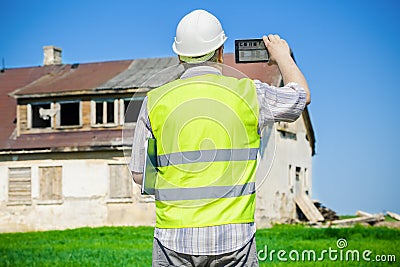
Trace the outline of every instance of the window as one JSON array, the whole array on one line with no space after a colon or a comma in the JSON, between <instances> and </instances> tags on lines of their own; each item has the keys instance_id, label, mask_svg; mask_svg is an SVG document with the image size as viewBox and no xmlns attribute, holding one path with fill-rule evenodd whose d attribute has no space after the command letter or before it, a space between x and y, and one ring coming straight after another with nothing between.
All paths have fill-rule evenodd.
<instances>
[{"instance_id":1,"label":"window","mask_svg":"<svg viewBox=\"0 0 400 267\"><path fill-rule=\"evenodd\" d=\"M95 105L95 124L103 124L103 102L96 102Z\"/></svg>"},{"instance_id":2,"label":"window","mask_svg":"<svg viewBox=\"0 0 400 267\"><path fill-rule=\"evenodd\" d=\"M62 199L62 166L51 166L49 167L39 167L40 190L40 200L49 201L56 201Z\"/></svg>"},{"instance_id":3,"label":"window","mask_svg":"<svg viewBox=\"0 0 400 267\"><path fill-rule=\"evenodd\" d=\"M293 193L293 188L292 173L292 166L293 165L289 164L288 171L288 185L291 193Z\"/></svg>"},{"instance_id":4,"label":"window","mask_svg":"<svg viewBox=\"0 0 400 267\"><path fill-rule=\"evenodd\" d=\"M136 122L143 102L144 97L134 97L136 98L128 99L122 99L121 102L121 109L120 114L121 112L121 119L120 123L121 125L125 123L131 123Z\"/></svg>"},{"instance_id":5,"label":"window","mask_svg":"<svg viewBox=\"0 0 400 267\"><path fill-rule=\"evenodd\" d=\"M295 177L296 181L300 181L300 177L301 167L296 167L295 172Z\"/></svg>"},{"instance_id":6,"label":"window","mask_svg":"<svg viewBox=\"0 0 400 267\"><path fill-rule=\"evenodd\" d=\"M31 167L21 167L19 168L9 168L8 192L8 201L12 204L31 204Z\"/></svg>"},{"instance_id":7,"label":"window","mask_svg":"<svg viewBox=\"0 0 400 267\"><path fill-rule=\"evenodd\" d=\"M297 140L297 138L296 133L289 132L284 130L278 130L279 134L280 132L280 137L284 139Z\"/></svg>"},{"instance_id":8,"label":"window","mask_svg":"<svg viewBox=\"0 0 400 267\"><path fill-rule=\"evenodd\" d=\"M80 126L81 124L81 102L77 101L69 102L63 102L57 103L58 108L57 125L58 126L64 127L75 126Z\"/></svg>"},{"instance_id":9,"label":"window","mask_svg":"<svg viewBox=\"0 0 400 267\"><path fill-rule=\"evenodd\" d=\"M132 179L131 174L128 168L125 164L109 164L109 178L110 176L109 185L110 185L109 194L111 199L131 199L133 194L132 185Z\"/></svg>"},{"instance_id":10,"label":"window","mask_svg":"<svg viewBox=\"0 0 400 267\"><path fill-rule=\"evenodd\" d=\"M308 170L306 167L304 170L304 187L307 188L308 188Z\"/></svg>"},{"instance_id":11,"label":"window","mask_svg":"<svg viewBox=\"0 0 400 267\"><path fill-rule=\"evenodd\" d=\"M297 195L301 195L303 192L303 186L301 180L301 167L297 167L296 165L295 170L294 194Z\"/></svg>"},{"instance_id":12,"label":"window","mask_svg":"<svg viewBox=\"0 0 400 267\"><path fill-rule=\"evenodd\" d=\"M49 103L33 103L28 105L28 128L47 128L51 127L51 121L52 117L54 114L51 107L52 105Z\"/></svg>"},{"instance_id":13,"label":"window","mask_svg":"<svg viewBox=\"0 0 400 267\"><path fill-rule=\"evenodd\" d=\"M118 100L95 100L97 101L92 101L91 107L92 113L92 125L107 125L114 126L117 124L118 108Z\"/></svg>"}]
</instances>

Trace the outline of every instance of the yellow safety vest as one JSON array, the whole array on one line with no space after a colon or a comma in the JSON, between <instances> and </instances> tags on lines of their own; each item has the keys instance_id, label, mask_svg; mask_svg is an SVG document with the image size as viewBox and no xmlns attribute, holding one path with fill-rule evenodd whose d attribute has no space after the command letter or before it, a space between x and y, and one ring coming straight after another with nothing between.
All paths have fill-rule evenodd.
<instances>
[{"instance_id":1,"label":"yellow safety vest","mask_svg":"<svg viewBox=\"0 0 400 267\"><path fill-rule=\"evenodd\" d=\"M259 112L255 86L253 81L247 78L239 80L235 78L212 74L208 74L181 80L177 80L148 92L148 113L153 133L156 140L158 171L155 187L156 211L156 228L179 228L212 226L226 224L254 222L255 198L255 178L257 155L260 139L257 127Z\"/></svg>"}]
</instances>

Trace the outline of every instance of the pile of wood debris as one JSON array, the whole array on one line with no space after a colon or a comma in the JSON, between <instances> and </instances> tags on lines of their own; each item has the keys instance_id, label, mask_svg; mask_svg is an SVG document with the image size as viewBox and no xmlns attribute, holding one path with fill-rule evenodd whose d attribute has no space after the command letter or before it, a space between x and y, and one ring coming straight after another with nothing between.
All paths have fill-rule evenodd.
<instances>
[{"instance_id":1,"label":"pile of wood debris","mask_svg":"<svg viewBox=\"0 0 400 267\"><path fill-rule=\"evenodd\" d=\"M381 213L377 214L372 214L362 211L357 211L355 217L344 219L340 219L336 212L326 207L319 201L313 200L306 194L302 194L295 197L296 207L298 218L295 222L299 222L301 221L306 222L311 225L318 227L334 226L343 227L351 226L356 224L376 226L384 226L391 227L400 228L400 215L389 211L385 214ZM394 219L393 221L385 221L385 215L390 217Z\"/></svg>"},{"instance_id":2,"label":"pile of wood debris","mask_svg":"<svg viewBox=\"0 0 400 267\"><path fill-rule=\"evenodd\" d=\"M328 222L329 225L346 226L351 226L355 224L369 225L374 226L381 226L394 227L399 228L400 226L400 215L396 213L390 211L386 212L386 215L394 219L394 221L390 222L385 221L385 214L381 213L377 214L372 214L362 211L357 211L356 213L357 217L353 218L344 219L340 219L329 221Z\"/></svg>"},{"instance_id":3,"label":"pile of wood debris","mask_svg":"<svg viewBox=\"0 0 400 267\"><path fill-rule=\"evenodd\" d=\"M339 217L336 213L336 212L329 208L325 207L322 203L318 201L314 201L314 204L321 214L323 217L325 222L326 221L331 221L338 220L339 218Z\"/></svg>"},{"instance_id":4,"label":"pile of wood debris","mask_svg":"<svg viewBox=\"0 0 400 267\"><path fill-rule=\"evenodd\" d=\"M321 214L324 218L324 222L325 226L332 226L345 227L352 226L356 224L359 224L367 226L384 226L394 228L400 228L400 215L396 213L388 211L384 214L382 213L376 214L372 214L367 212L361 211L356 211L356 217L344 219L340 219L334 211L324 206L319 202L314 202L315 205ZM385 215L395 220L389 221L385 220ZM321 226L323 222L318 222L320 223L314 224L317 226Z\"/></svg>"}]
</instances>

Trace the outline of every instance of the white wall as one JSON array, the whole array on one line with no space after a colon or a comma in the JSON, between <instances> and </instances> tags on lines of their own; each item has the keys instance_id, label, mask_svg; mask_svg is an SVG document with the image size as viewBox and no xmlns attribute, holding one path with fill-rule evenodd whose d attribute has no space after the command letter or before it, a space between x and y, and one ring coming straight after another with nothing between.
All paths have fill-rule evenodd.
<instances>
[{"instance_id":1,"label":"white wall","mask_svg":"<svg viewBox=\"0 0 400 267\"><path fill-rule=\"evenodd\" d=\"M140 196L140 189L134 184L132 199L114 200L109 200L109 163L125 163L123 157L112 160L104 159L70 159L66 158L55 160L34 160L36 159L0 162L0 232L31 231L39 230L62 229L89 226L120 225L155 225L155 218L154 203L150 203L147 199ZM31 167L31 183L32 205L8 205L8 167ZM62 183L63 199L59 201L40 201L39 196L39 166L62 166Z\"/></svg>"},{"instance_id":2,"label":"white wall","mask_svg":"<svg viewBox=\"0 0 400 267\"><path fill-rule=\"evenodd\" d=\"M308 190L310 196L312 186L311 182L312 170L312 162L311 149L305 135L306 131L304 125L303 119L299 118L296 122L287 125L287 130L296 133L297 140L282 138L278 132L276 132L275 140L276 144L274 161L270 172L267 178L257 192L257 210L256 215L257 227L269 227L273 223L279 223L290 222L296 219L295 204L293 199L295 195L295 166L301 167L302 173L301 179L304 179L304 171L307 167L307 181L302 181L303 191ZM289 174L289 165L293 166ZM306 184L307 188L303 185Z\"/></svg>"},{"instance_id":3,"label":"white wall","mask_svg":"<svg viewBox=\"0 0 400 267\"><path fill-rule=\"evenodd\" d=\"M109 200L109 163L126 163L121 155L114 152L104 152L107 154L98 154L84 151L84 156L72 155L68 153L59 153L56 160L45 159L54 156L53 154L25 157L10 157L7 161L0 157L0 232L28 231L72 228L88 226L121 225L155 225L155 205L147 198L142 197L137 186L133 184L133 196L131 200ZM303 191L308 190L311 196L312 190L311 180L312 172L311 149L305 137L305 130L302 117L294 123L286 125L288 130L296 132L297 140L281 138L277 131L273 137L275 142L267 152L275 157L266 157L266 161L259 164L270 164L269 160L274 159L272 167L267 177L257 191L256 216L257 227L267 227L276 222L289 222L295 218L294 187L294 174L296 166L302 167L303 174L306 167L308 171L307 189L303 186ZM19 206L7 204L8 190L8 167L27 167L31 166L32 196L32 204ZM39 166L62 166L62 183L63 199L59 201L42 202L39 198ZM289 179L289 164L292 165L291 183Z\"/></svg>"}]
</instances>

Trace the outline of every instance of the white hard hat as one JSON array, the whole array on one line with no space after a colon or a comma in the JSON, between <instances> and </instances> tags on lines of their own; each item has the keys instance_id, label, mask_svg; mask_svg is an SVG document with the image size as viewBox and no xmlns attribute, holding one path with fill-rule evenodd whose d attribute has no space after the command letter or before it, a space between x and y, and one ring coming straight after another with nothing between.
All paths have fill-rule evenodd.
<instances>
[{"instance_id":1,"label":"white hard hat","mask_svg":"<svg viewBox=\"0 0 400 267\"><path fill-rule=\"evenodd\" d=\"M215 16L204 10L194 10L181 19L176 30L176 36L172 47L174 52L179 55L193 57L201 56L211 52L223 45L227 38L218 19Z\"/></svg>"}]
</instances>

